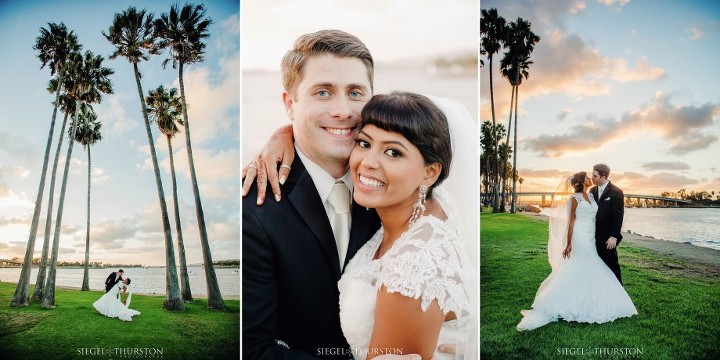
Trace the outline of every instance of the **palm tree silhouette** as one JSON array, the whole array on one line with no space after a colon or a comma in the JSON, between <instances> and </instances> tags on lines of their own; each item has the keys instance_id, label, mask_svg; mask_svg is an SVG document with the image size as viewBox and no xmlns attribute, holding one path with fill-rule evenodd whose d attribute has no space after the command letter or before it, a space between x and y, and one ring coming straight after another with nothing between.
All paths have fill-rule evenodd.
<instances>
[{"instance_id":1,"label":"palm tree silhouette","mask_svg":"<svg viewBox=\"0 0 720 360\"><path fill-rule=\"evenodd\" d=\"M205 44L203 40L209 36L208 28L212 20L206 16L206 11L203 5L186 4L180 10L177 5L171 7L169 14L162 14L155 24L155 29L158 39L158 49L170 49L170 57L163 62L164 67L170 62L178 71L179 83L185 132L185 142L190 172L201 244L202 248L208 295L208 309L225 309L224 302L220 291L215 272L208 238L204 214L197 179L191 143L190 124L187 112L187 106L183 75L184 66L203 61Z\"/></svg>"},{"instance_id":2,"label":"palm tree silhouette","mask_svg":"<svg viewBox=\"0 0 720 360\"><path fill-rule=\"evenodd\" d=\"M483 9L481 11L480 30L481 36L481 45L484 52L486 52L488 59L490 79L489 79L491 106L491 110L493 126L495 129L496 123L494 105L492 61L493 55L499 51L505 37L506 30L505 19L498 14L497 9L493 8L489 10ZM494 166L493 185L493 212L499 212L498 202L499 198L498 179L499 173L497 156L493 161ZM496 156L498 153L498 145L496 140L494 145Z\"/></svg>"},{"instance_id":3,"label":"palm tree silhouette","mask_svg":"<svg viewBox=\"0 0 720 360\"><path fill-rule=\"evenodd\" d=\"M55 283L59 248L60 232L62 224L62 218L70 163L78 119L78 111L83 112L92 104L101 102L102 94L111 94L113 90L109 76L113 74L113 70L102 65L104 58L100 55L95 55L90 51L86 51L83 55L76 53L71 55L67 73L63 80L62 85L66 90L67 95L77 103L71 126L69 130L71 135L66 156L63 177L60 193L54 231L52 253L42 303L42 308L55 308Z\"/></svg>"},{"instance_id":4,"label":"palm tree silhouette","mask_svg":"<svg viewBox=\"0 0 720 360\"><path fill-rule=\"evenodd\" d=\"M81 47L77 40L77 36L62 23L48 23L48 28L41 28L33 49L38 51L38 58L42 63L41 68L48 66L51 71L51 76L57 74L57 79L62 79L64 75L64 69L71 54L80 51ZM11 302L11 306L29 306L29 287L32 261L37 233L39 218L41 210L50 150L52 142L60 91L57 91L45 152L41 174L26 251L18 283ZM48 240L45 238L46 245Z\"/></svg>"},{"instance_id":5,"label":"palm tree silhouette","mask_svg":"<svg viewBox=\"0 0 720 360\"><path fill-rule=\"evenodd\" d=\"M149 145L161 211L166 253L166 299L164 303L164 308L170 310L184 310L184 304L180 297L177 271L168 213L164 192L162 185L157 157L140 79L140 73L138 67L138 63L143 60L148 60L150 54L157 54L156 39L153 33L153 13L147 14L145 10L138 10L132 6L120 13L116 13L108 32L103 34L117 49L109 58L114 59L120 56L125 57L133 66L143 116Z\"/></svg>"},{"instance_id":6,"label":"palm tree silhouette","mask_svg":"<svg viewBox=\"0 0 720 360\"><path fill-rule=\"evenodd\" d=\"M172 88L168 91L161 85L156 90L151 90L146 98L148 112L150 119L156 123L162 134L166 136L167 141L173 189L174 211L180 263L180 279L181 293L183 301L187 303L193 303L193 298L191 292L187 267L178 201L176 175L174 163L174 156L172 146L172 138L179 132L178 123L182 124L181 116L182 108L182 104L180 99L177 95L177 88Z\"/></svg>"},{"instance_id":7,"label":"palm tree silhouette","mask_svg":"<svg viewBox=\"0 0 720 360\"><path fill-rule=\"evenodd\" d=\"M101 129L102 125L97 119L97 116L91 107L87 106L78 115L78 123L74 135L74 140L83 145L83 148L87 151L88 161L88 169L87 178L88 182L87 193L87 211L86 240L84 270L83 280L81 288L81 291L89 291L89 250L90 236L91 180L91 146L102 139ZM73 136L73 134L68 135Z\"/></svg>"},{"instance_id":8,"label":"palm tree silhouette","mask_svg":"<svg viewBox=\"0 0 720 360\"><path fill-rule=\"evenodd\" d=\"M513 148L516 149L517 145L517 110L519 99L519 87L522 83L523 78L528 80L529 76L528 68L534 62L529 59L536 44L540 41L540 37L533 33L531 29L531 22L519 18L514 22L510 23L508 30L506 41L507 50L501 62L501 72L510 82L515 93L514 100L514 106L515 126L513 130L514 143ZM513 175L512 199L511 204L511 213L515 213L516 194L515 193L517 176ZM517 150L513 155L513 162L512 167L516 170L517 154ZM509 142L509 130L508 135L507 142Z\"/></svg>"}]
</instances>

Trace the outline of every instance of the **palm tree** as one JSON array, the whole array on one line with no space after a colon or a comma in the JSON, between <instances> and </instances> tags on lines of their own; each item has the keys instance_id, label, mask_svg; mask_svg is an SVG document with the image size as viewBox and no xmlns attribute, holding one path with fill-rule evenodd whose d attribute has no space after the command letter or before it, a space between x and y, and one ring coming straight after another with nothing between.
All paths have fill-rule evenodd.
<instances>
[{"instance_id":1,"label":"palm tree","mask_svg":"<svg viewBox=\"0 0 720 360\"><path fill-rule=\"evenodd\" d=\"M160 172L157 157L140 79L140 73L138 67L138 62L149 59L149 55L158 53L155 43L156 38L153 32L153 13L147 14L145 10L138 10L132 6L120 13L116 13L108 32L102 34L117 48L109 58L114 59L120 56L127 58L130 63L132 63L149 145L160 206L166 251L166 299L164 303L164 308L170 310L184 310L184 304L180 297L177 272L167 206L160 176Z\"/></svg>"},{"instance_id":2,"label":"palm tree","mask_svg":"<svg viewBox=\"0 0 720 360\"><path fill-rule=\"evenodd\" d=\"M113 90L109 77L115 72L111 69L103 66L104 58L100 55L94 55L91 51L87 51L82 55L78 53L72 55L69 68L62 85L66 88L67 95L77 103L71 126L69 130L71 135L66 157L55 224L52 252L42 304L43 308L55 308L55 284L59 246L60 234L68 174L76 130L77 128L78 112L83 113L94 103L100 103L102 94L111 94Z\"/></svg>"},{"instance_id":3,"label":"palm tree","mask_svg":"<svg viewBox=\"0 0 720 360\"><path fill-rule=\"evenodd\" d=\"M203 5L186 4L179 10L177 5L172 6L169 14L163 14L155 23L155 29L159 40L158 49L170 48L170 57L163 62L163 67L172 60L173 68L178 68L178 74L185 133L185 142L190 172L203 257L208 294L208 309L225 309L225 307L215 273L207 232L194 163L190 135L190 125L187 112L187 105L183 77L184 66L203 61L205 45L202 40L209 37L208 28L212 20L206 16L206 11Z\"/></svg>"},{"instance_id":4,"label":"palm tree","mask_svg":"<svg viewBox=\"0 0 720 360\"><path fill-rule=\"evenodd\" d=\"M87 197L87 213L86 236L86 242L83 281L81 291L89 291L89 253L90 231L90 210L91 188L91 146L102 139L101 130L102 124L97 120L97 116L91 107L87 107L79 114L77 128L74 132L74 140L81 144L87 152L88 158L88 172L87 176L88 180ZM68 135L73 136L73 134Z\"/></svg>"},{"instance_id":5,"label":"palm tree","mask_svg":"<svg viewBox=\"0 0 720 360\"><path fill-rule=\"evenodd\" d=\"M517 148L517 110L519 99L519 88L523 79L529 79L528 68L534 62L530 60L530 56L540 38L531 31L531 23L520 18L509 25L506 44L508 50L501 62L502 74L509 79L515 92L514 100L515 112L514 144L513 148ZM516 176L513 176L513 198L511 204L511 213L515 213L515 202ZM516 169L517 155L517 151L513 156L513 169Z\"/></svg>"},{"instance_id":6,"label":"palm tree","mask_svg":"<svg viewBox=\"0 0 720 360\"><path fill-rule=\"evenodd\" d=\"M487 53L489 66L489 72L490 76L489 80L491 104L491 109L493 128L497 127L496 122L494 106L492 61L493 55L499 51L505 37L506 30L505 19L498 14L497 9L493 8L489 10L481 9L480 31L482 36L481 41L482 49ZM498 212L498 194L499 196L498 181L499 172L498 165L498 160L494 159L493 196L493 212ZM495 153L498 154L498 145L496 140L495 145Z\"/></svg>"},{"instance_id":7,"label":"palm tree","mask_svg":"<svg viewBox=\"0 0 720 360\"><path fill-rule=\"evenodd\" d=\"M173 192L175 222L178 242L178 249L180 261L180 281L182 298L184 302L193 303L193 298L191 292L187 267L180 217L177 190L176 174L174 164L174 156L172 146L172 138L180 131L176 123L182 123L181 117L182 105L180 98L177 94L177 89L173 88L168 91L161 85L156 89L150 91L146 99L149 115L152 121L156 122L162 134L166 135L170 163Z\"/></svg>"},{"instance_id":8,"label":"palm tree","mask_svg":"<svg viewBox=\"0 0 720 360\"><path fill-rule=\"evenodd\" d=\"M69 97L65 91L58 98L60 110L64 113L63 121L53 163L48 198L48 209L46 219L44 235L44 242L36 282L35 289L32 297L32 301L43 301L47 270L49 247L49 241L51 237L52 213L56 178L58 165L67 122L68 116L75 113L76 101ZM48 91L52 93L60 90L61 82L56 78L51 80L48 87Z\"/></svg>"},{"instance_id":9,"label":"palm tree","mask_svg":"<svg viewBox=\"0 0 720 360\"><path fill-rule=\"evenodd\" d=\"M41 69L48 65L51 71L51 76L57 74L58 79L64 76L64 68L70 55L81 48L73 31L69 31L63 23L48 23L48 29L41 28L33 49L38 51L38 58L42 62ZM21 272L15 292L11 301L11 306L29 306L29 289L31 269L40 214L41 210L50 150L51 147L57 111L59 91L57 91L45 152L43 164L40 175L40 179L26 251Z\"/></svg>"}]
</instances>

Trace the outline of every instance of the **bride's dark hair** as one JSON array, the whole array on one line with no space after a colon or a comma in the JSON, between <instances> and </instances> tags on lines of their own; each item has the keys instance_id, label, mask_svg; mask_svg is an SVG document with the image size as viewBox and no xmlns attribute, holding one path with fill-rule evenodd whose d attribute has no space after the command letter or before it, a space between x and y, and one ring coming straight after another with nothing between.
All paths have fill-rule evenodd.
<instances>
[{"instance_id":1,"label":"bride's dark hair","mask_svg":"<svg viewBox=\"0 0 720 360\"><path fill-rule=\"evenodd\" d=\"M127 285L130 285L131 281L130 278L126 278L127 282Z\"/></svg>"},{"instance_id":2,"label":"bride's dark hair","mask_svg":"<svg viewBox=\"0 0 720 360\"><path fill-rule=\"evenodd\" d=\"M573 175L570 182L575 192L575 193L582 192L584 188L584 185L587 174L584 170Z\"/></svg>"},{"instance_id":3,"label":"bride's dark hair","mask_svg":"<svg viewBox=\"0 0 720 360\"><path fill-rule=\"evenodd\" d=\"M393 91L392 93L375 95L364 107L361 114L362 121L361 128L367 125L374 125L382 130L399 133L418 148L426 164L439 163L443 166L435 184L428 189L427 198L432 197L432 189L442 183L449 173L452 157L451 140L447 118L443 112L436 106L434 102L425 96L409 92Z\"/></svg>"}]
</instances>

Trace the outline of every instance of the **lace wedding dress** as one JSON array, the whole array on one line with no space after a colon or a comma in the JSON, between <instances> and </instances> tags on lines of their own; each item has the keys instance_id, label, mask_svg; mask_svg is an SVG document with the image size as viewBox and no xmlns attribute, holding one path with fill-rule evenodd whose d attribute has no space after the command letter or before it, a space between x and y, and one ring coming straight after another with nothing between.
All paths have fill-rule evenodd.
<instances>
[{"instance_id":1,"label":"lace wedding dress","mask_svg":"<svg viewBox=\"0 0 720 360\"><path fill-rule=\"evenodd\" d=\"M99 299L93 303L94 308L103 315L113 318L117 318L124 321L132 321L132 316L138 315L142 314L140 312L126 307L130 304L128 298L128 305L122 303L119 298L119 294L120 290L124 284L122 282L118 282L111 290L106 293Z\"/></svg>"},{"instance_id":2,"label":"lace wedding dress","mask_svg":"<svg viewBox=\"0 0 720 360\"><path fill-rule=\"evenodd\" d=\"M365 359L374 324L377 292L383 284L390 292L421 300L421 307L424 312L433 300L437 301L444 315L453 312L457 318L443 323L439 336L438 344L463 344L475 342L471 337L477 318L477 308L476 295L478 279L459 238L454 216L447 211L445 200L439 191L433 193L449 217L445 222L433 216L423 216L395 242L389 250L379 259L373 259L384 237L382 228L362 247L348 264L342 277L338 284L340 293L340 319L343 332L356 359ZM454 358L436 351L435 358L440 359Z\"/></svg>"},{"instance_id":3,"label":"lace wedding dress","mask_svg":"<svg viewBox=\"0 0 720 360\"><path fill-rule=\"evenodd\" d=\"M523 318L517 326L518 331L535 329L560 319L586 323L604 323L620 318L636 315L637 311L629 296L612 272L598 256L595 244L595 220L598 207L592 194L588 194L588 201L579 192L571 196L578 202L572 237L572 249L569 259L557 267L541 284L536 294L531 310L522 310Z\"/></svg>"}]
</instances>

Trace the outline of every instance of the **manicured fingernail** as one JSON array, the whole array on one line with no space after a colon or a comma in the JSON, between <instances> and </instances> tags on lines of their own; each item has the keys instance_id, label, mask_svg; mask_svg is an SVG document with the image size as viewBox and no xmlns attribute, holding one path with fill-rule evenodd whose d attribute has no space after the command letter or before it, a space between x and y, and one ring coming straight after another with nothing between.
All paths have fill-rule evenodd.
<instances>
[{"instance_id":1,"label":"manicured fingernail","mask_svg":"<svg viewBox=\"0 0 720 360\"><path fill-rule=\"evenodd\" d=\"M279 183L282 185L284 185L284 183L287 179L287 176L286 175L282 175L279 180Z\"/></svg>"},{"instance_id":2,"label":"manicured fingernail","mask_svg":"<svg viewBox=\"0 0 720 360\"><path fill-rule=\"evenodd\" d=\"M261 205L263 203L263 199L262 197L258 197L257 200L256 204L259 205Z\"/></svg>"},{"instance_id":3,"label":"manicured fingernail","mask_svg":"<svg viewBox=\"0 0 720 360\"><path fill-rule=\"evenodd\" d=\"M446 351L446 347L443 345L442 345L438 347L439 352L445 353Z\"/></svg>"},{"instance_id":4,"label":"manicured fingernail","mask_svg":"<svg viewBox=\"0 0 720 360\"><path fill-rule=\"evenodd\" d=\"M276 202L280 202L281 198L280 194L274 194L274 195Z\"/></svg>"}]
</instances>

